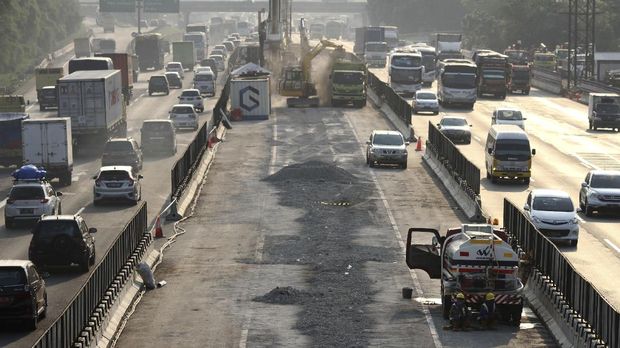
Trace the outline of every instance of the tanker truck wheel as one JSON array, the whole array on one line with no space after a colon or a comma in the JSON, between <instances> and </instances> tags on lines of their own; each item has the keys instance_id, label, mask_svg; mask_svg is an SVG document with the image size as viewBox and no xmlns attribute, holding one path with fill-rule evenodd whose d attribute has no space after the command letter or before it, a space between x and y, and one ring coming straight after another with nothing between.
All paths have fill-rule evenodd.
<instances>
[{"instance_id":1,"label":"tanker truck wheel","mask_svg":"<svg viewBox=\"0 0 620 348\"><path fill-rule=\"evenodd\" d=\"M447 320L449 319L450 311L452 303L452 299L451 296L447 296L445 295L443 296L442 297L442 308L443 318Z\"/></svg>"}]
</instances>

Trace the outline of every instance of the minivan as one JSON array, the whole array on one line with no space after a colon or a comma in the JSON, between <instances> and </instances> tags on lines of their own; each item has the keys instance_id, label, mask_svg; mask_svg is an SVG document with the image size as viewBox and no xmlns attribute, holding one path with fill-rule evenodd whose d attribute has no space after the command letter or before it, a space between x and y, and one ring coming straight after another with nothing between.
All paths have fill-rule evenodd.
<instances>
[{"instance_id":1,"label":"minivan","mask_svg":"<svg viewBox=\"0 0 620 348\"><path fill-rule=\"evenodd\" d=\"M530 148L530 143L527 134L519 127L515 125L493 125L488 133L485 149L485 159L487 178L494 183L501 178L505 178L519 180L523 180L525 184L529 184L531 175L532 156L536 154L536 150Z\"/></svg>"},{"instance_id":2,"label":"minivan","mask_svg":"<svg viewBox=\"0 0 620 348\"><path fill-rule=\"evenodd\" d=\"M202 95L206 95L215 96L215 77L214 72L210 71L208 72L199 72L194 75L194 88L198 89Z\"/></svg>"},{"instance_id":3,"label":"minivan","mask_svg":"<svg viewBox=\"0 0 620 348\"><path fill-rule=\"evenodd\" d=\"M141 132L141 146L143 153L165 152L171 155L175 154L177 149L176 136L176 131L173 122L169 120L158 119L160 120L145 120L142 125Z\"/></svg>"}]
</instances>

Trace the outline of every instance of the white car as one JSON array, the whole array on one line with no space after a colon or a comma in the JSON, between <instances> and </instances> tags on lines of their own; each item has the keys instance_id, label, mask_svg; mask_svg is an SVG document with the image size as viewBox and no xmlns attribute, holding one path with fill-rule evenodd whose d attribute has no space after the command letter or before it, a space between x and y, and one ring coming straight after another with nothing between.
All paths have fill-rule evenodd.
<instances>
[{"instance_id":1,"label":"white car","mask_svg":"<svg viewBox=\"0 0 620 348\"><path fill-rule=\"evenodd\" d=\"M182 63L178 62L170 62L166 64L165 69L166 72L177 72L181 78L182 79L184 79L184 69Z\"/></svg>"},{"instance_id":2,"label":"white car","mask_svg":"<svg viewBox=\"0 0 620 348\"><path fill-rule=\"evenodd\" d=\"M210 69L207 71L205 71L194 74L194 88L198 89L202 95L207 95L214 96L216 91L215 84L216 79L214 74Z\"/></svg>"},{"instance_id":3,"label":"white car","mask_svg":"<svg viewBox=\"0 0 620 348\"><path fill-rule=\"evenodd\" d=\"M26 180L16 180L7 197L4 211L5 221L5 227L9 229L14 227L17 221L37 221L43 215L57 215L62 214L61 199L62 193L55 191L50 183L44 180L32 179Z\"/></svg>"},{"instance_id":4,"label":"white car","mask_svg":"<svg viewBox=\"0 0 620 348\"><path fill-rule=\"evenodd\" d=\"M102 200L127 200L136 205L141 198L141 188L140 179L143 179L142 175L134 175L133 170L131 166L103 166L97 175L93 177L95 181L93 192L93 201L95 205L99 204Z\"/></svg>"},{"instance_id":5,"label":"white car","mask_svg":"<svg viewBox=\"0 0 620 348\"><path fill-rule=\"evenodd\" d=\"M524 206L525 213L539 231L552 241L567 241L573 246L577 245L579 233L579 229L577 213L581 209L575 209L572 201L568 193L558 190L536 189L531 191Z\"/></svg>"},{"instance_id":6,"label":"white car","mask_svg":"<svg viewBox=\"0 0 620 348\"><path fill-rule=\"evenodd\" d=\"M499 107L494 110L492 117L492 125L498 124L499 125L516 125L525 131L525 126L524 121L527 120L523 116L521 111L515 108L505 107Z\"/></svg>"},{"instance_id":7,"label":"white car","mask_svg":"<svg viewBox=\"0 0 620 348\"><path fill-rule=\"evenodd\" d=\"M218 50L222 52L220 53L211 53L214 54L219 54L223 56L224 58L228 55L228 51L226 47L222 44L218 45L216 45L213 47L211 52Z\"/></svg>"},{"instance_id":8,"label":"white car","mask_svg":"<svg viewBox=\"0 0 620 348\"><path fill-rule=\"evenodd\" d=\"M190 128L197 131L199 125L198 116L194 108L193 104L175 104L172 108L169 113L169 118L173 123L176 129L185 128Z\"/></svg>"},{"instance_id":9,"label":"white car","mask_svg":"<svg viewBox=\"0 0 620 348\"><path fill-rule=\"evenodd\" d=\"M225 69L225 64L224 57L221 55L211 55L207 58L210 58L216 61L218 71L224 71Z\"/></svg>"},{"instance_id":10,"label":"white car","mask_svg":"<svg viewBox=\"0 0 620 348\"><path fill-rule=\"evenodd\" d=\"M413 113L418 114L419 112L426 111L431 112L436 116L439 112L439 104L437 96L435 92L429 91L416 91L414 98L412 102Z\"/></svg>"},{"instance_id":11,"label":"white car","mask_svg":"<svg viewBox=\"0 0 620 348\"><path fill-rule=\"evenodd\" d=\"M204 102L203 98L199 89L184 89L178 99L179 99L179 103L184 104L192 104L194 108L197 112L204 112Z\"/></svg>"},{"instance_id":12,"label":"white car","mask_svg":"<svg viewBox=\"0 0 620 348\"><path fill-rule=\"evenodd\" d=\"M209 72L213 73L211 67L205 66L196 66L194 69L194 74L196 74L204 72Z\"/></svg>"},{"instance_id":13,"label":"white car","mask_svg":"<svg viewBox=\"0 0 620 348\"><path fill-rule=\"evenodd\" d=\"M406 169L407 167L408 152L406 147L409 143L405 141L401 133L397 131L385 130L375 130L371 133L370 138L367 142L366 163L371 167L382 164L398 164L401 168Z\"/></svg>"}]
</instances>

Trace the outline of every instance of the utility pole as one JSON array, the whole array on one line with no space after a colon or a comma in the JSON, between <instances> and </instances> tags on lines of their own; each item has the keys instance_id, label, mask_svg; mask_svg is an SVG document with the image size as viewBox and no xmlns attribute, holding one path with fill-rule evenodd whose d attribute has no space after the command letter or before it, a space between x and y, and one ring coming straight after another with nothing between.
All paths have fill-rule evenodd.
<instances>
[{"instance_id":1,"label":"utility pole","mask_svg":"<svg viewBox=\"0 0 620 348\"><path fill-rule=\"evenodd\" d=\"M596 25L596 0L568 0L569 10L568 37L568 89L574 89L577 85L580 78L592 78L594 75L594 56L596 45L596 37L595 33ZM578 68L578 58L582 53L585 58L581 72Z\"/></svg>"},{"instance_id":2,"label":"utility pole","mask_svg":"<svg viewBox=\"0 0 620 348\"><path fill-rule=\"evenodd\" d=\"M144 0L136 0L136 5L138 24L138 34L141 34L141 14L142 10L144 7Z\"/></svg>"}]
</instances>

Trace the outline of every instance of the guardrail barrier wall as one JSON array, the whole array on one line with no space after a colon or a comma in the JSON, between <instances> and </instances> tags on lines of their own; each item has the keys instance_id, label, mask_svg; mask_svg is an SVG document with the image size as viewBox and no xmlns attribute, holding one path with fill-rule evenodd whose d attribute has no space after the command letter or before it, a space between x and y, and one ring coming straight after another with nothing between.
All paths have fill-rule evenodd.
<instances>
[{"instance_id":1,"label":"guardrail barrier wall","mask_svg":"<svg viewBox=\"0 0 620 348\"><path fill-rule=\"evenodd\" d=\"M371 72L368 72L368 82L369 86L375 93L380 98L391 108L394 113L408 125L411 125L412 107L410 103L399 95L386 83L380 80L376 75Z\"/></svg>"}]
</instances>

